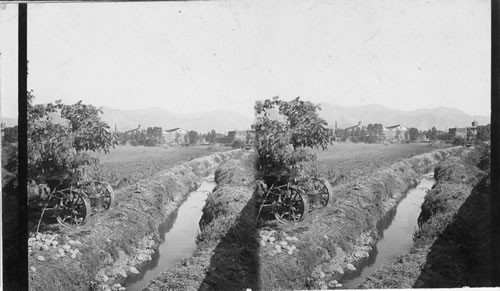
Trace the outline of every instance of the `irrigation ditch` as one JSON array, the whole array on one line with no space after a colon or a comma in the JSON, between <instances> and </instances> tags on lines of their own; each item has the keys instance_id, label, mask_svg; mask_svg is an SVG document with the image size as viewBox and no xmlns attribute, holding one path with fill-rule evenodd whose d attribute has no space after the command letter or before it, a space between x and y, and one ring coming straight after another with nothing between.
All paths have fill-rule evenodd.
<instances>
[{"instance_id":1,"label":"irrigation ditch","mask_svg":"<svg viewBox=\"0 0 500 291\"><path fill-rule=\"evenodd\" d=\"M490 161L489 150L484 148L474 151L464 151L460 154L447 158L437 166L434 173L436 183L432 190L426 195L419 218L419 230L415 232L413 245L407 253L396 257L379 269L359 286L359 288L455 288L467 286L472 287L481 287L492 286L494 275L492 267L495 263L492 254L493 247L491 237L493 226L491 209L490 174Z\"/></svg>"},{"instance_id":2,"label":"irrigation ditch","mask_svg":"<svg viewBox=\"0 0 500 291\"><path fill-rule=\"evenodd\" d=\"M333 192L334 201L324 208L314 212L298 225L282 225L270 226L264 231L274 231L273 235L278 242L287 237L297 237L298 241L294 243L297 249L296 253L290 256L287 252L275 253L273 244L268 244L260 249L260 270L263 290L277 289L296 289L311 288L315 289L336 288L343 287L339 281L345 274L356 271L358 267L368 259L370 252L380 238L377 228L377 223L383 219L405 196L408 190L416 186L424 174L430 172L442 160L463 150L461 147L453 147L415 156L395 163L389 167L380 169L372 174L334 187Z\"/></svg>"},{"instance_id":3,"label":"irrigation ditch","mask_svg":"<svg viewBox=\"0 0 500 291\"><path fill-rule=\"evenodd\" d=\"M213 154L176 165L136 184L116 192L117 202L110 210L92 217L87 224L76 228L65 228L58 234L51 237L59 246L78 251L74 256L57 256L58 248L42 248L32 250L28 258L29 266L29 284L31 290L107 290L117 283L124 282L125 278L136 273L139 268L151 260L161 240L159 228L184 201L189 193L197 188L200 180L218 167L223 161L240 157L245 154L240 149Z\"/></svg>"},{"instance_id":4,"label":"irrigation ditch","mask_svg":"<svg viewBox=\"0 0 500 291\"><path fill-rule=\"evenodd\" d=\"M450 170L440 162L452 159L469 159L470 151L462 147L453 147L415 156L377 170L369 175L341 183L334 187L331 201L326 207L312 211L303 222L292 224L280 224L272 221L264 223L256 220L255 181L258 174L255 165L256 158L254 153L239 150L215 154L178 165L167 171L162 172L132 188L120 191L118 204L109 211L93 219L85 227L63 230L61 243L77 239L81 242L80 253L76 259L64 258L57 260L38 261L30 255L30 264L36 271L30 270L30 284L34 290L109 290L116 282L131 287L135 278L145 277L139 287L145 290L219 290L324 289L343 288L342 282L353 279L373 258L376 244L383 241L381 223L392 220L399 204L427 173L434 171L437 185L432 191L446 191L438 184L445 180L476 181L481 177L478 172L470 177ZM200 231L185 258L173 260L159 268L153 275L137 275L148 270L147 263L156 260L160 244L174 228L175 215L189 193L197 188L200 180L214 170L215 189L208 195L199 220ZM414 278L410 287L433 286L435 270L427 266L430 271L421 273L412 268ZM377 288L391 284L379 284L387 274L377 271L366 280L360 287ZM418 252L414 245L406 255L402 254L399 258ZM428 246L425 255L432 253L432 247ZM425 256L420 254L420 258L425 264ZM424 181L427 187L433 183Z\"/></svg>"}]
</instances>

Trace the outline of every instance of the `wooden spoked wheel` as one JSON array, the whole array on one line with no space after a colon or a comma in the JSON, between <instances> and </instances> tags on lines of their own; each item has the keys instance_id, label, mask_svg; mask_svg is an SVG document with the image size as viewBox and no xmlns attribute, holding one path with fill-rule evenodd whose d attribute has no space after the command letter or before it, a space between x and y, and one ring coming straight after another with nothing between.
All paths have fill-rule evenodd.
<instances>
[{"instance_id":1,"label":"wooden spoked wheel","mask_svg":"<svg viewBox=\"0 0 500 291\"><path fill-rule=\"evenodd\" d=\"M92 211L94 213L103 210L107 210L111 207L114 200L114 193L112 188L110 184L106 182L92 181L84 186L82 189L86 193L90 200Z\"/></svg>"},{"instance_id":2,"label":"wooden spoked wheel","mask_svg":"<svg viewBox=\"0 0 500 291\"><path fill-rule=\"evenodd\" d=\"M322 178L313 178L312 181L312 189L309 189L312 191L311 196L312 196L316 197L312 200L314 201L314 199L319 199L319 204L321 207L325 207L328 203L332 192L332 188L330 184L326 179Z\"/></svg>"},{"instance_id":3,"label":"wooden spoked wheel","mask_svg":"<svg viewBox=\"0 0 500 291\"><path fill-rule=\"evenodd\" d=\"M291 185L285 185L283 186L269 189L276 198L273 202L272 208L274 216L279 222L284 223L298 222L303 220L305 216L309 211L309 203L304 198L305 196L303 191L299 187Z\"/></svg>"},{"instance_id":4,"label":"wooden spoked wheel","mask_svg":"<svg viewBox=\"0 0 500 291\"><path fill-rule=\"evenodd\" d=\"M54 193L55 205L55 215L57 220L59 224L65 227L70 226L77 226L85 224L88 220L91 214L91 204L89 199L86 194L79 190L72 188L60 190Z\"/></svg>"}]
</instances>

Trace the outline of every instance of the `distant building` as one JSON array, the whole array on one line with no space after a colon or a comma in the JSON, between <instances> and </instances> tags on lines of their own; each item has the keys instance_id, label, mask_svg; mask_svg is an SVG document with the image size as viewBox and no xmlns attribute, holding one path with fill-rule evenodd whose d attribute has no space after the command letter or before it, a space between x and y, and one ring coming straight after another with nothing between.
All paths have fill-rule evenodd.
<instances>
[{"instance_id":1,"label":"distant building","mask_svg":"<svg viewBox=\"0 0 500 291\"><path fill-rule=\"evenodd\" d=\"M174 128L172 129L164 130L163 135L166 144L184 144L185 142L185 137L188 133L189 132L185 130L180 128Z\"/></svg>"},{"instance_id":2,"label":"distant building","mask_svg":"<svg viewBox=\"0 0 500 291\"><path fill-rule=\"evenodd\" d=\"M408 138L407 137L408 128L400 125L396 125L383 128L383 132L385 136L385 139L389 141L404 141Z\"/></svg>"},{"instance_id":3,"label":"distant building","mask_svg":"<svg viewBox=\"0 0 500 291\"><path fill-rule=\"evenodd\" d=\"M449 128L448 134L453 138L457 137L461 137L465 139L473 139L476 137L477 133L477 129L478 123L477 121L473 121L470 127L463 127L461 128L457 127L453 128Z\"/></svg>"},{"instance_id":4,"label":"distant building","mask_svg":"<svg viewBox=\"0 0 500 291\"><path fill-rule=\"evenodd\" d=\"M228 132L228 137L231 143L232 141L239 140L245 142L247 142L247 138L252 139L255 137L255 130L251 129L252 130L246 130L236 131L238 130Z\"/></svg>"},{"instance_id":5,"label":"distant building","mask_svg":"<svg viewBox=\"0 0 500 291\"><path fill-rule=\"evenodd\" d=\"M345 128L344 131L344 132L349 134L350 135L354 135L354 132L358 129L362 129L361 122L360 120L358 123L359 124L349 127Z\"/></svg>"}]
</instances>

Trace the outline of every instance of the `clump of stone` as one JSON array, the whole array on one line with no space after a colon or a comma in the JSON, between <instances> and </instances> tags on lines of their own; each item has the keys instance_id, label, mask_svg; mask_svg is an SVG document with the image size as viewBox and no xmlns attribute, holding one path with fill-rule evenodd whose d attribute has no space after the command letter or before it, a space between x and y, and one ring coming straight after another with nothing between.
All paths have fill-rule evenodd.
<instances>
[{"instance_id":1,"label":"clump of stone","mask_svg":"<svg viewBox=\"0 0 500 291\"><path fill-rule=\"evenodd\" d=\"M28 240L28 254L35 256L36 260L41 262L53 260L57 260L63 257L67 257L75 260L80 252L78 247L82 245L81 241L69 239L67 236L62 237L58 234L45 233L31 233ZM35 272L36 268L32 267L31 271Z\"/></svg>"},{"instance_id":2,"label":"clump of stone","mask_svg":"<svg viewBox=\"0 0 500 291\"><path fill-rule=\"evenodd\" d=\"M273 256L281 253L285 253L292 256L297 247L291 243L299 240L297 237L285 235L283 240L278 240L276 236L277 236L277 232L274 230L262 230L259 232L260 244L262 248L269 248L269 255Z\"/></svg>"}]
</instances>

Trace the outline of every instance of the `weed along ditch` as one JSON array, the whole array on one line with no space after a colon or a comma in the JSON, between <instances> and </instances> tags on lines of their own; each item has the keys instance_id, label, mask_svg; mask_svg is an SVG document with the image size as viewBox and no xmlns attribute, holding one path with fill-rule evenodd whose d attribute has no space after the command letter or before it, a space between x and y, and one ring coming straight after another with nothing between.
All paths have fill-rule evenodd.
<instances>
[{"instance_id":1,"label":"weed along ditch","mask_svg":"<svg viewBox=\"0 0 500 291\"><path fill-rule=\"evenodd\" d=\"M406 195L395 208L391 209L387 214L377 225L377 230L381 238L369 253L369 257L359 263L354 272L346 274L339 280L344 287L349 289L356 288L368 277L374 273L378 268L397 256L408 252L413 243L413 234L417 227L417 220L421 211L421 206L424 201L425 196L435 183L432 171L424 176L416 188L410 189Z\"/></svg>"},{"instance_id":2,"label":"weed along ditch","mask_svg":"<svg viewBox=\"0 0 500 291\"><path fill-rule=\"evenodd\" d=\"M202 215L202 210L205 204L207 196L215 187L215 183L212 174L202 180L199 188L189 194L185 202L163 223L159 227L161 242L157 250L152 256L152 260L143 267L138 268L139 274L129 276L122 285L129 290L141 290L148 285L150 281L156 277L161 273L174 265L184 258L190 257L193 253L196 247L196 237L199 232L199 222Z\"/></svg>"}]
</instances>

